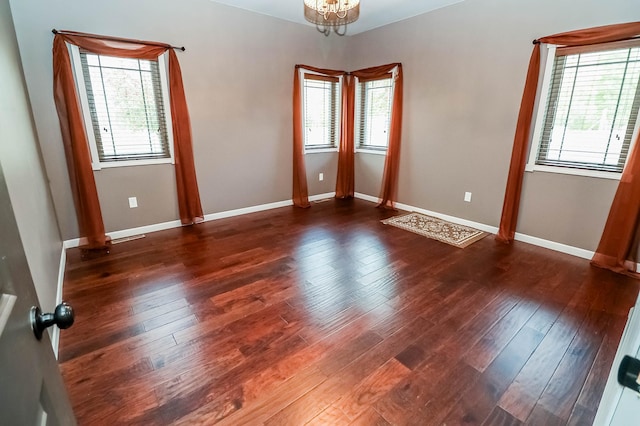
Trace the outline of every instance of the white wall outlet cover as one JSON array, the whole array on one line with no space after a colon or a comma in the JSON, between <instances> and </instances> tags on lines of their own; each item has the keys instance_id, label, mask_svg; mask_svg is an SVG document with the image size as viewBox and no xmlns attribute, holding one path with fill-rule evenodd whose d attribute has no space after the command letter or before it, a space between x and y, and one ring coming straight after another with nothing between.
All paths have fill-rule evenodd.
<instances>
[{"instance_id":1,"label":"white wall outlet cover","mask_svg":"<svg viewBox=\"0 0 640 426\"><path fill-rule=\"evenodd\" d=\"M137 198L138 197L129 197L128 199L130 208L134 208L138 207Z\"/></svg>"},{"instance_id":2,"label":"white wall outlet cover","mask_svg":"<svg viewBox=\"0 0 640 426\"><path fill-rule=\"evenodd\" d=\"M471 202L472 194L471 192L465 192L464 199L465 202Z\"/></svg>"},{"instance_id":3,"label":"white wall outlet cover","mask_svg":"<svg viewBox=\"0 0 640 426\"><path fill-rule=\"evenodd\" d=\"M319 173L319 181L323 181L324 177L324 174L323 173Z\"/></svg>"}]
</instances>

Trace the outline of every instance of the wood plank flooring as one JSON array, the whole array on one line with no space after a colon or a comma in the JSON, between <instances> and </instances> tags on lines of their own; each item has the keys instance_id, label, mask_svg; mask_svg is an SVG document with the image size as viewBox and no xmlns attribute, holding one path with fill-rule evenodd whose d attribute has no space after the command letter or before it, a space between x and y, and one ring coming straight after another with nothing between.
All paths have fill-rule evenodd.
<instances>
[{"instance_id":1,"label":"wood plank flooring","mask_svg":"<svg viewBox=\"0 0 640 426\"><path fill-rule=\"evenodd\" d=\"M150 234L145 238L112 246L111 254L82 261L79 249L69 250L63 297L76 309L76 324L61 334L60 364L80 425L140 424L309 425L521 425L591 425L629 311L639 290L636 280L591 267L588 261L518 242L508 246L496 242L492 235L462 250L379 222L396 212L384 212L361 200L333 200L315 204L307 211L290 207Z\"/></svg>"}]
</instances>

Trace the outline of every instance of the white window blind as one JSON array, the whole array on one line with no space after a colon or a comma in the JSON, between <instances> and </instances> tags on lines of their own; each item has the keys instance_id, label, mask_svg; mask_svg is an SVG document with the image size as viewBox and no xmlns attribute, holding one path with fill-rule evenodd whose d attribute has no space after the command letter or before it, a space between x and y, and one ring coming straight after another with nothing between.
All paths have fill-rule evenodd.
<instances>
[{"instance_id":1,"label":"white window blind","mask_svg":"<svg viewBox=\"0 0 640 426\"><path fill-rule=\"evenodd\" d=\"M303 90L304 104L304 136L305 146L307 149L320 148L331 148L336 147L339 136L338 124L340 121L340 86L338 78L322 76L313 74L305 74Z\"/></svg>"},{"instance_id":2,"label":"white window blind","mask_svg":"<svg viewBox=\"0 0 640 426\"><path fill-rule=\"evenodd\" d=\"M358 99L357 123L356 127L358 131L357 141L360 148L385 150L388 145L389 132L392 106L393 82L393 78L387 78L360 82L357 86L356 98Z\"/></svg>"},{"instance_id":3,"label":"white window blind","mask_svg":"<svg viewBox=\"0 0 640 426\"><path fill-rule=\"evenodd\" d=\"M99 55L80 50L80 58L91 118L92 126L100 162L109 162L171 158L168 139L158 61L142 60Z\"/></svg>"},{"instance_id":4,"label":"white window blind","mask_svg":"<svg viewBox=\"0 0 640 426\"><path fill-rule=\"evenodd\" d=\"M636 124L640 102L640 45L618 44L608 46L599 46L599 50L579 48L558 48L554 63L536 163L538 165L557 166L619 173L623 170Z\"/></svg>"}]
</instances>

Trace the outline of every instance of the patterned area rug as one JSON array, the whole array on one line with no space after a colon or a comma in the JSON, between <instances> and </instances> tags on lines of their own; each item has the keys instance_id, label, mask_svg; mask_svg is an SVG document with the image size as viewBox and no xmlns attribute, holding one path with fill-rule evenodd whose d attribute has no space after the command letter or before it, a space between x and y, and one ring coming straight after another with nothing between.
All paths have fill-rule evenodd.
<instances>
[{"instance_id":1,"label":"patterned area rug","mask_svg":"<svg viewBox=\"0 0 640 426\"><path fill-rule=\"evenodd\" d=\"M443 242L461 248L465 247L485 237L489 233L472 228L452 223L433 217L414 212L404 215L397 216L383 220L382 223L390 225L413 232L417 234Z\"/></svg>"}]
</instances>

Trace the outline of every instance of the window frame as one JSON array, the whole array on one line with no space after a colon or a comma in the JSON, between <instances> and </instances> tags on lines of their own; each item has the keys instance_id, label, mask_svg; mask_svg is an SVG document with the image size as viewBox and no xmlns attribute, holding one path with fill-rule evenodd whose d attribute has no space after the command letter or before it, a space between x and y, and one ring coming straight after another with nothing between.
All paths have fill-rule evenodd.
<instances>
[{"instance_id":1,"label":"window frame","mask_svg":"<svg viewBox=\"0 0 640 426\"><path fill-rule=\"evenodd\" d=\"M305 75L309 74L327 78L334 78L323 74L301 68L297 71L300 72L302 120L303 134L303 142L304 154L327 153L338 152L339 148L342 128L341 124L342 114L342 104L343 76L334 77L337 79L336 111L335 130L335 141L333 145L308 146L306 143L306 98L305 83L306 79Z\"/></svg>"},{"instance_id":2,"label":"window frame","mask_svg":"<svg viewBox=\"0 0 640 426\"><path fill-rule=\"evenodd\" d=\"M390 129L393 111L393 103L395 88L395 76L393 72L389 72L388 76L377 78L367 79L363 81L357 77L355 81L356 87L354 111L354 147L356 153L366 153L386 156L389 146ZM363 129L364 123L362 119L363 114L362 109L366 99L366 87L366 83L381 80L390 80L389 107L389 122L387 130L387 144L383 147L360 143Z\"/></svg>"},{"instance_id":3,"label":"window frame","mask_svg":"<svg viewBox=\"0 0 640 426\"><path fill-rule=\"evenodd\" d=\"M551 80L556 59L557 45L542 43L540 47L542 51L546 46L546 53L540 55L544 62L544 67L541 67L541 82L537 95L534 110L534 120L529 153L527 162L525 168L525 172L542 172L598 178L616 180L620 180L622 172L606 171L564 166L544 165L535 164L537 159L542 141L542 133L549 100ZM635 126L630 143L628 153L632 150L640 132L640 113L636 121ZM601 48L593 49L602 51L613 50L616 43L603 43L595 46L601 46Z\"/></svg>"},{"instance_id":4,"label":"window frame","mask_svg":"<svg viewBox=\"0 0 640 426\"><path fill-rule=\"evenodd\" d=\"M167 140L169 151L169 157L165 158L149 159L138 159L119 161L100 161L97 143L93 130L93 124L80 56L80 50L78 46L70 45L70 49L75 81L83 117L83 121L91 155L92 165L92 169L96 171L107 168L138 166L164 164L175 164L174 153L174 146L172 120L170 104L170 99L166 58L166 53L158 57L158 67L165 119L165 124L167 135ZM113 55L104 55L117 57Z\"/></svg>"}]
</instances>

